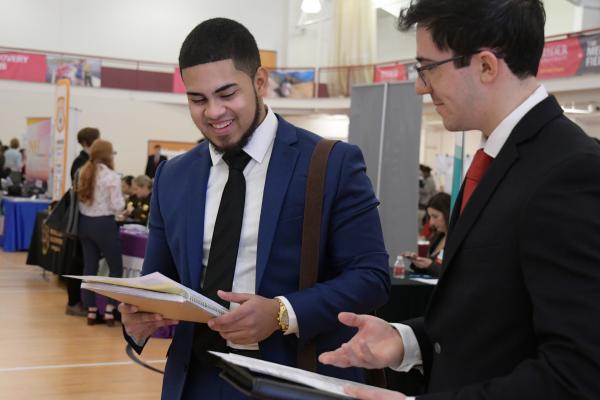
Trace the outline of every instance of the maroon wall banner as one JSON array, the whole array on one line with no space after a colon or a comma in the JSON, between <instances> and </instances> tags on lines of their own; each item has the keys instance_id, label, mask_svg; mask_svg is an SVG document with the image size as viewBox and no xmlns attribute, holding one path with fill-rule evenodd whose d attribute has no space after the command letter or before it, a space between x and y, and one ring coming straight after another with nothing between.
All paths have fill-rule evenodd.
<instances>
[{"instance_id":1,"label":"maroon wall banner","mask_svg":"<svg viewBox=\"0 0 600 400\"><path fill-rule=\"evenodd\" d=\"M173 74L172 89L173 93L186 93L185 87L182 80L179 67L175 67L175 70Z\"/></svg>"},{"instance_id":2,"label":"maroon wall banner","mask_svg":"<svg viewBox=\"0 0 600 400\"><path fill-rule=\"evenodd\" d=\"M580 65L583 58L583 52L580 45L579 38L568 38L563 40L548 42L545 44L537 76L540 79L546 79L566 77L575 75Z\"/></svg>"},{"instance_id":3,"label":"maroon wall banner","mask_svg":"<svg viewBox=\"0 0 600 400\"><path fill-rule=\"evenodd\" d=\"M373 82L375 83L379 82L394 81L402 81L407 80L407 70L406 65L402 64L396 64L394 65L375 66L374 73L374 77Z\"/></svg>"},{"instance_id":4,"label":"maroon wall banner","mask_svg":"<svg viewBox=\"0 0 600 400\"><path fill-rule=\"evenodd\" d=\"M46 56L44 55L19 52L0 52L0 79L16 80L38 82L45 82L46 64Z\"/></svg>"},{"instance_id":5,"label":"maroon wall banner","mask_svg":"<svg viewBox=\"0 0 600 400\"><path fill-rule=\"evenodd\" d=\"M600 34L595 35L575 37L546 43L540 65L538 75L538 79L547 79L567 77L592 73L600 73Z\"/></svg>"}]
</instances>

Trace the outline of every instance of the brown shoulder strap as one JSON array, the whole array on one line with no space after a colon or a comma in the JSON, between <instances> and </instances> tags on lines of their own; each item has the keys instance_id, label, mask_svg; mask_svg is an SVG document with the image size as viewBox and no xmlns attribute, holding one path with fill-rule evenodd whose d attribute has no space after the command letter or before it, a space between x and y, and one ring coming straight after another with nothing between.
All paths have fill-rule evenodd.
<instances>
[{"instance_id":1,"label":"brown shoulder strap","mask_svg":"<svg viewBox=\"0 0 600 400\"><path fill-rule=\"evenodd\" d=\"M328 158L333 146L338 142L334 140L322 139L318 143L313 152L308 173L305 203L302 242L299 289L305 289L314 286L318 277L319 252L323 202ZM316 372L317 362L317 355L315 342L311 339L298 354L298 367L307 371ZM383 370L367 370L367 380L369 384L385 388L386 384L385 377Z\"/></svg>"},{"instance_id":2,"label":"brown shoulder strap","mask_svg":"<svg viewBox=\"0 0 600 400\"><path fill-rule=\"evenodd\" d=\"M319 252L323 201L328 158L333 147L338 141L323 139L317 143L312 155L308 174L305 201L300 270L299 286L300 290L312 287L317 281L318 276ZM298 354L298 367L305 370L315 372L317 360L316 347L314 341L309 341Z\"/></svg>"},{"instance_id":3,"label":"brown shoulder strap","mask_svg":"<svg viewBox=\"0 0 600 400\"><path fill-rule=\"evenodd\" d=\"M312 287L316 283L318 275L319 253L322 214L325 180L328 159L331 150L338 141L322 139L315 148L310 162L305 199L301 257L299 289L304 289Z\"/></svg>"}]
</instances>

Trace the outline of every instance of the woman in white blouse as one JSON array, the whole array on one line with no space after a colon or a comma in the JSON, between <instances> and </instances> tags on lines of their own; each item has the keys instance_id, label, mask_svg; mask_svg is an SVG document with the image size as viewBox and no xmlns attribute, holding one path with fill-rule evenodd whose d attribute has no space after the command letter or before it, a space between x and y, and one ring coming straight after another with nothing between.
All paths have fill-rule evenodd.
<instances>
[{"instance_id":1,"label":"woman in white blouse","mask_svg":"<svg viewBox=\"0 0 600 400\"><path fill-rule=\"evenodd\" d=\"M84 275L96 275L99 268L99 261L102 256L107 260L111 277L122 277L122 261L119 229L114 216L124 208L124 201L121 189L121 181L119 175L113 170L114 166L113 146L110 142L99 139L92 144L90 151L90 158L79 171L78 189L80 217L79 218L78 232L82 245L84 260ZM95 324L98 310L93 292L83 290L82 295L83 306L88 308L88 325ZM104 318L108 326L114 326L114 310L117 302L109 300L104 314Z\"/></svg>"}]
</instances>

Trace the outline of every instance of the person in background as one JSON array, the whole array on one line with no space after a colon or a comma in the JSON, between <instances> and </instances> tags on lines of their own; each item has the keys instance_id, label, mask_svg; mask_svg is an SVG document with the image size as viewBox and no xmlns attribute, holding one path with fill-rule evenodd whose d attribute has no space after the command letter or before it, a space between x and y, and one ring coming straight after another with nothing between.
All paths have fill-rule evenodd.
<instances>
[{"instance_id":1,"label":"person in background","mask_svg":"<svg viewBox=\"0 0 600 400\"><path fill-rule=\"evenodd\" d=\"M441 192L434 195L430 200L427 206L426 211L428 215L429 225L432 231L431 235L428 239L430 243L429 251L427 257L419 257L417 253L413 252L404 252L400 254L404 257L412 261L411 267L415 271L437 277L441 276L441 270L443 258L443 254L449 222L449 218L451 198L448 194Z\"/></svg>"},{"instance_id":2,"label":"person in background","mask_svg":"<svg viewBox=\"0 0 600 400\"><path fill-rule=\"evenodd\" d=\"M76 173L89 159L91 145L100 137L100 133L97 128L87 127L80 130L77 134L78 143L82 146L82 149L71 165L70 172L71 181L74 182ZM64 249L62 250L70 253L71 257L65 257L65 261L61 275L81 275L84 269L83 254L80 240L76 238L65 238L63 243ZM81 302L81 280L64 277L64 280L67 288L68 300L65 311L65 315L80 316L87 316L87 311L83 306Z\"/></svg>"},{"instance_id":3,"label":"person in background","mask_svg":"<svg viewBox=\"0 0 600 400\"><path fill-rule=\"evenodd\" d=\"M421 210L425 210L429 201L433 195L437 192L435 181L431 173L431 167L426 165L420 164L419 168L421 173L421 177L419 181L419 207Z\"/></svg>"},{"instance_id":4,"label":"person in background","mask_svg":"<svg viewBox=\"0 0 600 400\"><path fill-rule=\"evenodd\" d=\"M600 233L600 149L583 130L565 116L559 103L536 78L544 49L545 10L541 0L415 0L399 14L399 27L405 32L416 24L417 94L430 96L448 131L482 131L482 147L475 153L453 210L444 253L444 270L423 317L392 325L373 316L341 313L340 322L359 329L355 337L334 352L322 356L320 361L339 366L390 367L402 371L419 368L425 376L427 393L416 397L420 400L600 399ZM357 387L346 390L351 397L362 399L406 399L403 393Z\"/></svg>"},{"instance_id":5,"label":"person in background","mask_svg":"<svg viewBox=\"0 0 600 400\"><path fill-rule=\"evenodd\" d=\"M112 143L98 138L92 145L90 149L90 158L80 170L77 190L80 213L78 231L83 250L84 262L84 275L96 275L99 268L99 261L103 256L108 264L111 277L121 277L123 270L119 229L114 216L124 208L120 177L114 170L114 159ZM83 290L83 306L88 310L87 323L93 325L96 321L98 311L94 292ZM104 315L104 319L108 326L114 326L114 310L116 302L109 300Z\"/></svg>"},{"instance_id":6,"label":"person in background","mask_svg":"<svg viewBox=\"0 0 600 400\"><path fill-rule=\"evenodd\" d=\"M161 154L161 145L154 145L154 154L149 156L148 155L147 163L145 171L145 175L151 178L155 178L156 171L160 163L167 160L167 157Z\"/></svg>"},{"instance_id":7,"label":"person in background","mask_svg":"<svg viewBox=\"0 0 600 400\"><path fill-rule=\"evenodd\" d=\"M23 163L22 155L19 150L20 143L17 138L12 138L10 141L10 148L4 152L5 163L4 166L5 169L9 168L11 172L21 172L22 167ZM21 182L13 182L17 184Z\"/></svg>"},{"instance_id":8,"label":"person in background","mask_svg":"<svg viewBox=\"0 0 600 400\"><path fill-rule=\"evenodd\" d=\"M126 175L128 176L123 176L121 179L121 188L126 205L129 200L134 194L133 188L132 186L134 177L131 175Z\"/></svg>"},{"instance_id":9,"label":"person in background","mask_svg":"<svg viewBox=\"0 0 600 400\"><path fill-rule=\"evenodd\" d=\"M79 154L74 160L71 166L70 173L71 179L73 182L75 178L75 174L89 159L90 149L93 143L100 137L100 133L99 129L91 127L86 127L77 132L77 137L78 143L83 147Z\"/></svg>"},{"instance_id":10,"label":"person in background","mask_svg":"<svg viewBox=\"0 0 600 400\"><path fill-rule=\"evenodd\" d=\"M431 198L437 191L435 182L431 174L431 167L422 164L418 165L420 170L419 183L418 213L417 214L419 231L429 233L430 231L429 223L426 211L427 204Z\"/></svg>"},{"instance_id":11,"label":"person in background","mask_svg":"<svg viewBox=\"0 0 600 400\"><path fill-rule=\"evenodd\" d=\"M152 192L152 179L145 175L141 175L132 180L132 190L133 194L127 203L124 215L127 218L126 222L137 223L137 224L146 225L147 223L150 210L150 203Z\"/></svg>"}]
</instances>

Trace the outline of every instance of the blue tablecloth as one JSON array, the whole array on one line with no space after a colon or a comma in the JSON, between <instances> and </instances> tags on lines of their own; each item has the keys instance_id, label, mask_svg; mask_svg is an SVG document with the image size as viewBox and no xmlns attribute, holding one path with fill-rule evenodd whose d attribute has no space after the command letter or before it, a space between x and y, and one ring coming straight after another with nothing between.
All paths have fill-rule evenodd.
<instances>
[{"instance_id":1,"label":"blue tablecloth","mask_svg":"<svg viewBox=\"0 0 600 400\"><path fill-rule=\"evenodd\" d=\"M51 200L34 200L22 198L8 197L4 197L2 200L5 214L4 219L3 248L5 252L11 252L25 250L29 248L31 238L35 224L37 211L48 208Z\"/></svg>"}]
</instances>

